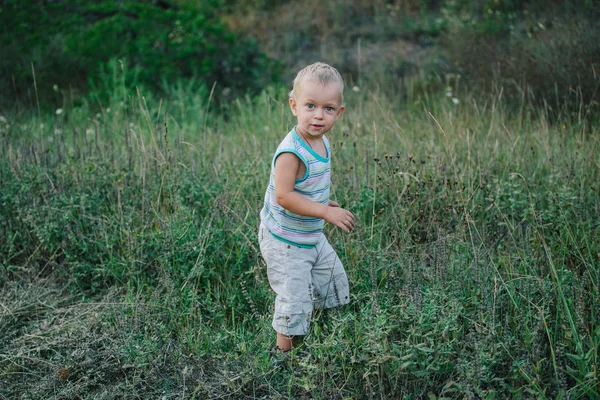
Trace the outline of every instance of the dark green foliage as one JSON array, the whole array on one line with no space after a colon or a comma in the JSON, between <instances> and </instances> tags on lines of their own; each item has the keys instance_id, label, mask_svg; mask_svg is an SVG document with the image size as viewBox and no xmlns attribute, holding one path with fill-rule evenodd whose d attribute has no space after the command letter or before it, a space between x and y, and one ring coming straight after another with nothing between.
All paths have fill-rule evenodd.
<instances>
[{"instance_id":1,"label":"dark green foliage","mask_svg":"<svg viewBox=\"0 0 600 400\"><path fill-rule=\"evenodd\" d=\"M182 0L156 1L21 1L9 0L0 5L0 104L4 107L32 107L39 101L44 106L58 107L81 100L81 95L91 93L94 104L106 102L106 97L112 94L111 77L116 70L127 87L140 87L147 93L159 91L163 95L169 83L188 78L208 91L217 83L213 97L227 104L236 95L256 91L281 78L290 81L299 67L320 59L337 66L351 84L371 80L400 81L401 85L385 84L394 92L405 93L404 80L417 74L459 73L471 86L488 93L495 84L517 104L522 101L532 101L548 107L556 115L559 109L591 116L597 113L599 37L600 6L591 0L516 1L477 0L359 2L355 0L310 2L262 0L257 2L220 0L204 1Z\"/></svg>"},{"instance_id":2,"label":"dark green foliage","mask_svg":"<svg viewBox=\"0 0 600 400\"><path fill-rule=\"evenodd\" d=\"M29 106L36 104L32 65L34 66L38 96L44 103L62 101L52 90L55 85L63 91L63 96L72 99L74 90L87 90L87 81L92 82L101 98L105 100L112 87L102 87L98 77L110 62L119 62L126 74L123 78L129 87L140 85L159 90L165 82L173 82L178 79L195 78L207 87L218 84L217 98L225 91L225 97L256 91L277 77L278 66L260 52L256 43L239 37L228 30L218 15L220 2L168 1L157 2L135 1L97 1L8 1L3 3L0 14L0 36L2 43L0 58L0 89L3 94L1 100L6 103L19 99Z\"/></svg>"}]
</instances>

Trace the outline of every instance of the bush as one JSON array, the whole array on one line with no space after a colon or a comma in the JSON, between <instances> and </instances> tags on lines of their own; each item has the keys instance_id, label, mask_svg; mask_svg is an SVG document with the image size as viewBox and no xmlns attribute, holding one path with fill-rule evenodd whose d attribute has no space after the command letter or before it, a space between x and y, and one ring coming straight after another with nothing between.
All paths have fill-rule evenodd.
<instances>
[{"instance_id":1,"label":"bush","mask_svg":"<svg viewBox=\"0 0 600 400\"><path fill-rule=\"evenodd\" d=\"M442 11L449 22L449 32L444 36L443 43L449 62L473 84L489 90L492 82L502 86L505 94L520 100L525 99L549 105L554 111L565 108L572 111L584 106L586 114L590 116L600 83L595 72L600 66L600 45L596 38L600 35L600 26L597 22L600 9L589 2L568 2L514 2L484 1L477 2L447 1Z\"/></svg>"},{"instance_id":2,"label":"bush","mask_svg":"<svg viewBox=\"0 0 600 400\"><path fill-rule=\"evenodd\" d=\"M215 11L219 9L220 1L198 3L191 1L133 1L123 2L101 1L86 2L80 0L71 2L55 1L34 2L30 1L8 1L2 8L0 15L5 22L1 24L2 48L0 52L0 89L5 95L1 100L7 103L25 97L31 106L36 102L34 90L38 91L40 99L62 101L62 97L52 93L52 89L71 87L77 90L86 90L88 81L98 82L97 74L111 61L117 59L130 66L130 72L126 80L130 86L141 84L158 90L163 83L182 78L197 78L210 88L216 82L225 93L243 93L260 88L277 76L278 66L260 52L255 42L240 39L223 24ZM35 69L37 90L34 85L32 63Z\"/></svg>"}]
</instances>

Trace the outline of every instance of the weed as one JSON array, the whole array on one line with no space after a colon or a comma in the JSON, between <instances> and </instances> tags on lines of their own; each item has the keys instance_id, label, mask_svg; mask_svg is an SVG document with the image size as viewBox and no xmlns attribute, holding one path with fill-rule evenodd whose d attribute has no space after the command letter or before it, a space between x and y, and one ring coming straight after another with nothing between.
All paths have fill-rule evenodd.
<instances>
[{"instance_id":1,"label":"weed","mask_svg":"<svg viewBox=\"0 0 600 400\"><path fill-rule=\"evenodd\" d=\"M581 127L566 114L561 125L552 124L528 103L515 112L506 108L501 97L475 98L463 89L459 105L437 92L408 99L409 106L401 108L384 93L365 85L348 96L347 112L339 122L340 141L335 140L332 197L356 214L356 229L349 236L327 226L328 238L338 249L350 280L351 304L315 318L313 326L286 368L274 368L268 352L273 347L270 320L274 300L259 255L256 232L273 147L294 122L285 113L285 91L271 87L255 98L239 98L229 107L227 117L210 111L210 94L174 87L167 102L136 94L121 93L96 116L83 106L36 117L3 116L0 167L0 396L39 398L282 398L383 398L466 397L491 398L532 397L598 398L599 294L598 185L598 129L594 126Z\"/></svg>"}]
</instances>

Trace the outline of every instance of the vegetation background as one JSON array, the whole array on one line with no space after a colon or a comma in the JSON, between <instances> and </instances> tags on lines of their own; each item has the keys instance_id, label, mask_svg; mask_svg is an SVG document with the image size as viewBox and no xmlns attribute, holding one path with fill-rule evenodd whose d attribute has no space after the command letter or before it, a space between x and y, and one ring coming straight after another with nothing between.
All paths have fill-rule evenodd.
<instances>
[{"instance_id":1,"label":"vegetation background","mask_svg":"<svg viewBox=\"0 0 600 400\"><path fill-rule=\"evenodd\" d=\"M600 131L599 127L600 7L596 1L408 0L206 1L4 0L0 5L0 399L111 398L522 398L599 399L600 291ZM311 331L299 347L286 357L270 353L274 336L269 324L274 300L257 245L256 229L273 149L294 123L285 96L296 70L318 59L336 65L346 78L347 111L331 135L334 154L333 197L356 214L359 224L350 236L328 227L327 232L349 272L352 305L316 315Z\"/></svg>"}]
</instances>

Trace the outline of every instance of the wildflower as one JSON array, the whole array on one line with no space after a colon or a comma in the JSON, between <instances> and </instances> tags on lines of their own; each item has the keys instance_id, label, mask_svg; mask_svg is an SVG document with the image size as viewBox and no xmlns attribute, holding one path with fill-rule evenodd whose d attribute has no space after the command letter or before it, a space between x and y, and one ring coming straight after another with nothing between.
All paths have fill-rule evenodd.
<instances>
[{"instance_id":1,"label":"wildflower","mask_svg":"<svg viewBox=\"0 0 600 400\"><path fill-rule=\"evenodd\" d=\"M7 124L7 120L4 116L0 115L0 123L2 123Z\"/></svg>"},{"instance_id":2,"label":"wildflower","mask_svg":"<svg viewBox=\"0 0 600 400\"><path fill-rule=\"evenodd\" d=\"M53 91L58 92L59 88L57 84L54 84L53 87Z\"/></svg>"},{"instance_id":3,"label":"wildflower","mask_svg":"<svg viewBox=\"0 0 600 400\"><path fill-rule=\"evenodd\" d=\"M353 86L353 89L352 87L353 92L359 92L360 90L361 89L357 86Z\"/></svg>"},{"instance_id":4,"label":"wildflower","mask_svg":"<svg viewBox=\"0 0 600 400\"><path fill-rule=\"evenodd\" d=\"M453 104L458 105L460 102L458 98L454 97L452 99Z\"/></svg>"},{"instance_id":5,"label":"wildflower","mask_svg":"<svg viewBox=\"0 0 600 400\"><path fill-rule=\"evenodd\" d=\"M57 115L61 115L63 113L63 109L62 108L58 108L58 110L57 108L55 112L56 114Z\"/></svg>"}]
</instances>

